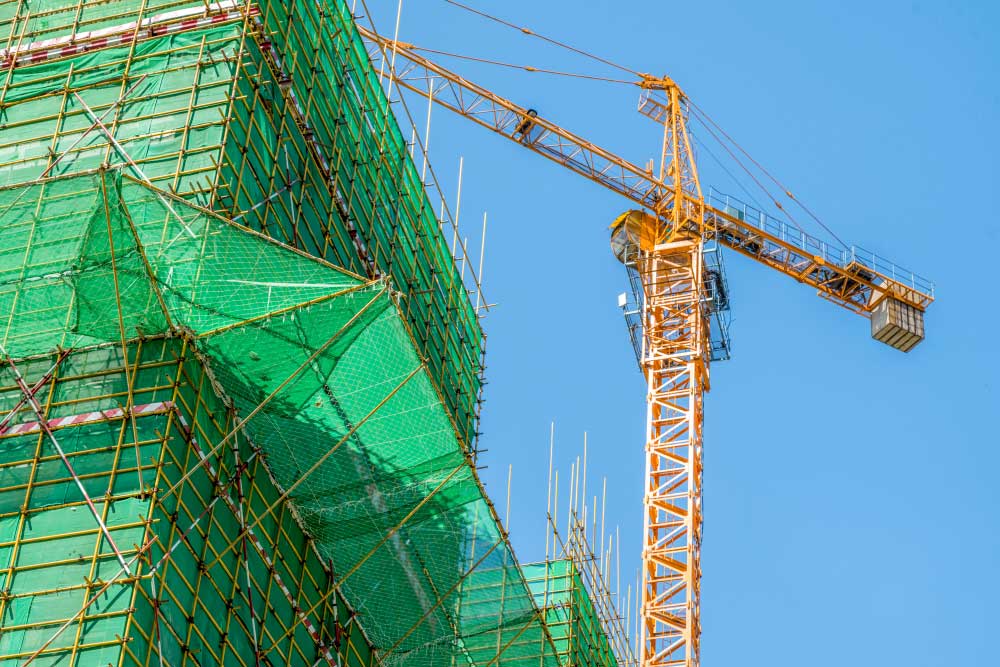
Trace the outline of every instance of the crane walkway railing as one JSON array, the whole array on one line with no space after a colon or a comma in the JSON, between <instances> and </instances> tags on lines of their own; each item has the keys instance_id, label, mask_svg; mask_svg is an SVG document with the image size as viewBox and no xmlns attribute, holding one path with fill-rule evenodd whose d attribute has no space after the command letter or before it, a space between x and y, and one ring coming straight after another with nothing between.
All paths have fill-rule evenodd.
<instances>
[{"instance_id":1,"label":"crane walkway railing","mask_svg":"<svg viewBox=\"0 0 1000 667\"><path fill-rule=\"evenodd\" d=\"M929 296L934 297L934 286L933 282L870 251L854 245L844 248L840 248L775 218L771 215L734 197L710 188L706 197L706 203L713 207L750 225L754 226L786 243L799 248L830 263L843 268L860 265Z\"/></svg>"}]
</instances>

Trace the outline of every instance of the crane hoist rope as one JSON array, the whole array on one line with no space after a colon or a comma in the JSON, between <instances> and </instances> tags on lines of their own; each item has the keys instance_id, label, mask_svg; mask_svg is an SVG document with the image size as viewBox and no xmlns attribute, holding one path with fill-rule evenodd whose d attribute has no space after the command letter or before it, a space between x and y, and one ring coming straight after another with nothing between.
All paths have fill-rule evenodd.
<instances>
[{"instance_id":1,"label":"crane hoist rope","mask_svg":"<svg viewBox=\"0 0 1000 667\"><path fill-rule=\"evenodd\" d=\"M601 82L637 86L638 82L631 80L617 79L578 72L571 72L536 66L514 63L442 50L433 49L412 44L407 44L408 48L416 52L432 54L485 64L523 71L529 73L536 73Z\"/></svg>"},{"instance_id":2,"label":"crane hoist rope","mask_svg":"<svg viewBox=\"0 0 1000 667\"><path fill-rule=\"evenodd\" d=\"M550 37L478 9L453 0L444 0L449 4L460 9L543 41L560 48L635 76L632 81L571 73L474 58L465 55L431 50L410 45L416 50L519 69L530 72L537 72L616 83L640 85L643 80L651 77L631 68L583 49ZM846 244L811 210L737 142L702 109L688 98L690 108L716 140L768 197L800 231L804 231L791 215L770 192L764 187L735 154L731 152L722 139L715 135L713 127L739 152L745 156L767 178L780 188L781 192L800 207L811 218L841 245L846 248Z\"/></svg>"},{"instance_id":3,"label":"crane hoist rope","mask_svg":"<svg viewBox=\"0 0 1000 667\"><path fill-rule=\"evenodd\" d=\"M449 4L458 8L504 26L511 28L528 36L536 38L558 47L640 78L645 75L633 69L569 44L544 35L525 27L500 18L483 11L453 0L444 0Z\"/></svg>"}]
</instances>

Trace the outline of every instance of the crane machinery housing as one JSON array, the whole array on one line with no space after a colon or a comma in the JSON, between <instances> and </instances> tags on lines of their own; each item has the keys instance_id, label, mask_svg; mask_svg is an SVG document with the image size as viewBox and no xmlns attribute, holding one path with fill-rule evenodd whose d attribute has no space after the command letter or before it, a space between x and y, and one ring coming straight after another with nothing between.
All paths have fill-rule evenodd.
<instances>
[{"instance_id":1,"label":"crane machinery housing","mask_svg":"<svg viewBox=\"0 0 1000 667\"><path fill-rule=\"evenodd\" d=\"M612 250L629 272L638 305L637 335L633 340L647 386L641 605L640 664L644 667L692 667L700 663L700 605L704 394L710 389L710 361L728 357L728 339L722 314L729 306L724 279L706 251L706 244L720 244L816 289L817 295L871 320L871 337L906 353L924 338L923 314L935 297L932 283L874 254L853 246L842 249L725 196L703 192L688 127L691 102L672 78L644 75L636 83L641 89L639 111L663 127L659 170L644 169L540 116L535 110L520 106L420 55L416 46L359 28L372 45L371 58L384 58L384 68L397 86L424 97L631 200L638 207L619 216L611 226Z\"/></svg>"}]
</instances>

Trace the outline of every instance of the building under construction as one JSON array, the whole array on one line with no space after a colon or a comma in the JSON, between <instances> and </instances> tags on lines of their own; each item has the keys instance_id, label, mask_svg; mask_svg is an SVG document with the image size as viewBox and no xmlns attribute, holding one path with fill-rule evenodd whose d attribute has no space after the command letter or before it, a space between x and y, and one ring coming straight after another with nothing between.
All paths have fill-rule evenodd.
<instances>
[{"instance_id":1,"label":"building under construction","mask_svg":"<svg viewBox=\"0 0 1000 667\"><path fill-rule=\"evenodd\" d=\"M0 299L4 318L0 335L0 665L118 666L507 665L608 667L633 661L625 631L576 521L552 561L521 567L475 472L475 448L484 341L474 296L479 278L460 274L434 207L344 0L135 0L20 2L0 3Z\"/></svg>"},{"instance_id":2,"label":"building under construction","mask_svg":"<svg viewBox=\"0 0 1000 667\"><path fill-rule=\"evenodd\" d=\"M924 313L934 300L934 284L875 253L845 243L687 97L673 78L641 73L460 3L450 4L631 75L640 92L638 111L658 126L660 162L641 167L423 56L423 50L358 25L346 0L53 0L0 2L0 488L0 665L298 666L698 667L700 663L703 429L711 363L729 358L729 297L721 247L809 286L828 301L870 321L872 338L907 353L924 339ZM562 534L550 455L545 562L521 565L476 472L484 351L481 280L442 196L401 91L427 99L427 131L434 103L620 196L631 207L611 225L612 251L624 266L632 294L619 297L646 386L642 547L633 626L631 595L610 592L612 552L586 490L586 455L571 468L569 506ZM779 210L779 217L701 185L689 119L696 120ZM788 209L806 213L832 239L806 231Z\"/></svg>"}]
</instances>

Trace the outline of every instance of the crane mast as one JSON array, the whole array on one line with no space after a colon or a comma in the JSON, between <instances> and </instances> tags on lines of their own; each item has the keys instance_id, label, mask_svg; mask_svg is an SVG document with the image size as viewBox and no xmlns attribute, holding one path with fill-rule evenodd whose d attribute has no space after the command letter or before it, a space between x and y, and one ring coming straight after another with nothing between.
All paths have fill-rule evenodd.
<instances>
[{"instance_id":1,"label":"crane mast","mask_svg":"<svg viewBox=\"0 0 1000 667\"><path fill-rule=\"evenodd\" d=\"M687 127L687 111L682 91L670 78L644 80L640 111L664 126L659 180L671 186L650 216L634 211L621 216L612 227L612 243L620 259L638 272L641 289L642 332L641 363L646 382L646 486L643 496L643 534L640 628L640 664L646 667L687 666L699 665L702 502L702 469L704 394L708 391L711 350L705 294L704 239L705 208Z\"/></svg>"},{"instance_id":2,"label":"crane mast","mask_svg":"<svg viewBox=\"0 0 1000 667\"><path fill-rule=\"evenodd\" d=\"M643 208L622 214L612 225L612 248L617 258L638 274L641 291L642 342L639 360L647 383L644 512L644 544L642 554L640 664L644 667L696 667L700 661L700 612L704 395L710 388L712 298L706 282L705 241L715 241L816 289L819 295L851 311L872 318L872 336L905 352L923 338L923 312L933 300L932 284L858 248L833 252L825 243L804 233L793 233L758 212L705 202L688 129L688 100L671 78L646 76L636 83L642 89L639 111L664 127L659 174L642 168L473 83L416 53L412 45L389 39L358 26L363 36L377 46L374 56L391 54L390 76L397 85L418 94L628 198Z\"/></svg>"},{"instance_id":3,"label":"crane mast","mask_svg":"<svg viewBox=\"0 0 1000 667\"><path fill-rule=\"evenodd\" d=\"M702 524L703 395L709 388L709 319L705 311L702 239L693 237L659 244L649 251L640 251L638 264L643 294L643 330L642 365L647 383L646 464L644 503L644 545L642 555L642 577L640 659L643 666L698 665L700 628L700 552Z\"/></svg>"}]
</instances>

